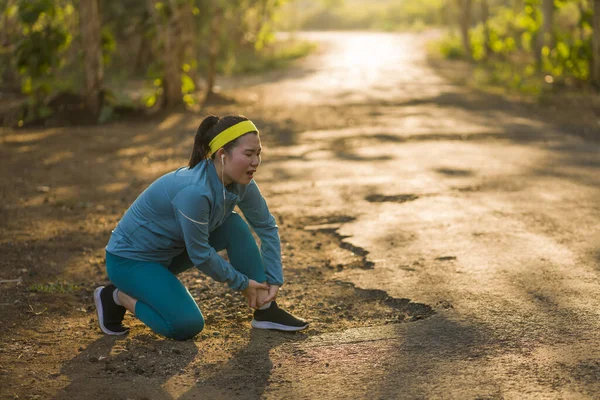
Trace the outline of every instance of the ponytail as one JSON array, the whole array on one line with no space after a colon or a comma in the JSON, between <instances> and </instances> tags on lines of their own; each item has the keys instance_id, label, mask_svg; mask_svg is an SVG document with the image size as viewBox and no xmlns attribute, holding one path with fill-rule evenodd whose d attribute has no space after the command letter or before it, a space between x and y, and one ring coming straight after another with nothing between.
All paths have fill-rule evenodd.
<instances>
[{"instance_id":1,"label":"ponytail","mask_svg":"<svg viewBox=\"0 0 600 400\"><path fill-rule=\"evenodd\" d=\"M207 156L210 150L209 145L211 139L216 135L211 135L209 134L213 127L218 123L219 119L216 115L210 115L203 120L197 130L194 141L192 152L189 163L189 168L192 168L201 161L207 158Z\"/></svg>"},{"instance_id":2,"label":"ponytail","mask_svg":"<svg viewBox=\"0 0 600 400\"><path fill-rule=\"evenodd\" d=\"M231 115L220 118L214 115L208 115L201 123L197 130L194 141L192 152L189 163L189 169L194 168L197 164L206 159L207 159L210 152L210 142L222 131L242 121L248 120L247 118L241 115L235 116ZM236 145L237 139L226 144L223 148L228 152Z\"/></svg>"}]
</instances>

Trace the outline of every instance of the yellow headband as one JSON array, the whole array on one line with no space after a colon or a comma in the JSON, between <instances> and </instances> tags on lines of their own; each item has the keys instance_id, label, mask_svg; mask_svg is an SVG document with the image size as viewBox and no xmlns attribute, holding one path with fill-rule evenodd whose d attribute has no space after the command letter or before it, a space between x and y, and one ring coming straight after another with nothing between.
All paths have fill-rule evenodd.
<instances>
[{"instance_id":1,"label":"yellow headband","mask_svg":"<svg viewBox=\"0 0 600 400\"><path fill-rule=\"evenodd\" d=\"M230 127L223 131L213 138L209 144L210 149L209 156L228 143L249 132L256 132L258 136L259 131L251 121L247 120L238 123Z\"/></svg>"}]
</instances>

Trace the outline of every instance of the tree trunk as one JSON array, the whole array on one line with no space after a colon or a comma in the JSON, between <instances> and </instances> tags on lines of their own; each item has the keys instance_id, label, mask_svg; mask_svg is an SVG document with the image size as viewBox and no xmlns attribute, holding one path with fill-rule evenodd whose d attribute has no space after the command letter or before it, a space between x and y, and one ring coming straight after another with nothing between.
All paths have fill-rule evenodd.
<instances>
[{"instance_id":1,"label":"tree trunk","mask_svg":"<svg viewBox=\"0 0 600 400\"><path fill-rule=\"evenodd\" d=\"M177 0L170 0L169 4L171 11L170 15L166 22L163 32L164 47L162 52L163 56L164 75L163 82L164 97L163 98L163 106L167 108L173 107L183 104L183 98L181 88L181 67L182 67L180 38L181 32L180 25L181 9Z\"/></svg>"},{"instance_id":2,"label":"tree trunk","mask_svg":"<svg viewBox=\"0 0 600 400\"><path fill-rule=\"evenodd\" d=\"M151 63L156 53L156 49L152 42L152 39L147 37L145 33L145 26L152 22L154 16L147 11L142 14L142 18L135 30L134 36L136 45L134 71L137 73L141 73L145 72L147 65Z\"/></svg>"},{"instance_id":3,"label":"tree trunk","mask_svg":"<svg viewBox=\"0 0 600 400\"><path fill-rule=\"evenodd\" d=\"M552 32L554 9L554 0L542 0L542 11L543 19L541 29L537 37L536 44L535 55L539 66L541 66L542 56L542 50L544 46L552 46L553 44Z\"/></svg>"},{"instance_id":4,"label":"tree trunk","mask_svg":"<svg viewBox=\"0 0 600 400\"><path fill-rule=\"evenodd\" d=\"M181 70L182 62L181 58L180 23L181 6L177 0L171 0L165 5L169 8L168 12L164 10L158 11L155 5L161 2L157 0L151 0L149 4L149 10L155 21L158 37L161 43L160 51L163 68L163 75L162 86L163 92L161 100L161 108L171 108L183 104L183 97L181 91Z\"/></svg>"},{"instance_id":5,"label":"tree trunk","mask_svg":"<svg viewBox=\"0 0 600 400\"><path fill-rule=\"evenodd\" d=\"M515 14L517 14L521 13L524 7L524 1L522 0L514 0L513 6L513 10Z\"/></svg>"},{"instance_id":6,"label":"tree trunk","mask_svg":"<svg viewBox=\"0 0 600 400\"><path fill-rule=\"evenodd\" d=\"M591 68L590 67L592 82L596 88L600 88L600 0L594 0L593 5L593 21L592 25L593 29L592 45L593 55L592 53Z\"/></svg>"},{"instance_id":7,"label":"tree trunk","mask_svg":"<svg viewBox=\"0 0 600 400\"><path fill-rule=\"evenodd\" d=\"M464 48L467 58L472 59L472 54L471 45L469 35L469 29L471 25L471 10L472 0L459 0L460 8L461 13L459 17L459 21L461 36Z\"/></svg>"},{"instance_id":8,"label":"tree trunk","mask_svg":"<svg viewBox=\"0 0 600 400\"><path fill-rule=\"evenodd\" d=\"M101 18L99 13L98 0L80 0L79 5L80 27L84 60L85 85L84 92L84 98L87 109L95 115L99 115L102 100L103 70L102 50L101 46L100 25Z\"/></svg>"},{"instance_id":9,"label":"tree trunk","mask_svg":"<svg viewBox=\"0 0 600 400\"><path fill-rule=\"evenodd\" d=\"M21 89L21 76L18 71L16 66L11 61L11 56L15 50L15 44L13 38L15 38L22 27L17 24L16 15L9 19L7 11L1 12L2 18L0 22L1 29L0 30L0 63L4 63L4 68L2 68L2 75L0 79L3 85L3 89L9 92L13 92L20 93ZM0 7L5 7L6 10L17 2L13 0L10 0Z\"/></svg>"},{"instance_id":10,"label":"tree trunk","mask_svg":"<svg viewBox=\"0 0 600 400\"><path fill-rule=\"evenodd\" d=\"M198 87L198 56L197 41L196 39L198 35L196 27L196 22L194 18L192 3L186 2L182 11L182 27L183 33L182 37L183 41L182 50L182 60L190 65L190 69L187 73L194 83L195 86Z\"/></svg>"},{"instance_id":11,"label":"tree trunk","mask_svg":"<svg viewBox=\"0 0 600 400\"><path fill-rule=\"evenodd\" d=\"M489 9L488 0L481 0L482 21L484 33L484 59L487 60L491 53L490 38L490 34L488 21L489 17Z\"/></svg>"},{"instance_id":12,"label":"tree trunk","mask_svg":"<svg viewBox=\"0 0 600 400\"><path fill-rule=\"evenodd\" d=\"M205 101L208 101L213 93L216 80L216 67L219 50L219 45L221 30L222 10L219 6L214 6L213 13L211 20L211 30L209 48L209 58L207 76L206 83L207 81L207 89Z\"/></svg>"}]
</instances>

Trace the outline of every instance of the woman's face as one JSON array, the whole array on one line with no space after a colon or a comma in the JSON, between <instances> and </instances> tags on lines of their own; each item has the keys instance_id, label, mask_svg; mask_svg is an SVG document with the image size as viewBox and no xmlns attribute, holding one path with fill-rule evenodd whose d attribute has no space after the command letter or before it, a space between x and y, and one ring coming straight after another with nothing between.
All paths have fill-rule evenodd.
<instances>
[{"instance_id":1,"label":"woman's face","mask_svg":"<svg viewBox=\"0 0 600 400\"><path fill-rule=\"evenodd\" d=\"M236 145L229 154L225 153L224 162L224 174L225 184L227 185L233 182L244 185L248 184L253 178L254 174L259 166L261 161L261 143L257 134L249 133L239 138Z\"/></svg>"}]
</instances>

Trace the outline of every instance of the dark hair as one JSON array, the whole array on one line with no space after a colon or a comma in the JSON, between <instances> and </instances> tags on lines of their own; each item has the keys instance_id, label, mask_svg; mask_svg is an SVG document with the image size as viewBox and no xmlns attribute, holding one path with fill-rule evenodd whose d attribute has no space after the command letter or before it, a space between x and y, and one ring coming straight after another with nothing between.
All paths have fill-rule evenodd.
<instances>
[{"instance_id":1,"label":"dark hair","mask_svg":"<svg viewBox=\"0 0 600 400\"><path fill-rule=\"evenodd\" d=\"M231 115L220 118L214 115L209 115L202 121L197 130L194 141L192 152L189 163L189 168L193 168L195 166L201 161L207 159L210 151L209 143L220 133L230 127L240 122L248 120L245 116L239 115L235 116ZM236 145L239 138L228 143L222 148L229 154L231 150ZM211 158L215 158L213 153Z\"/></svg>"}]
</instances>

